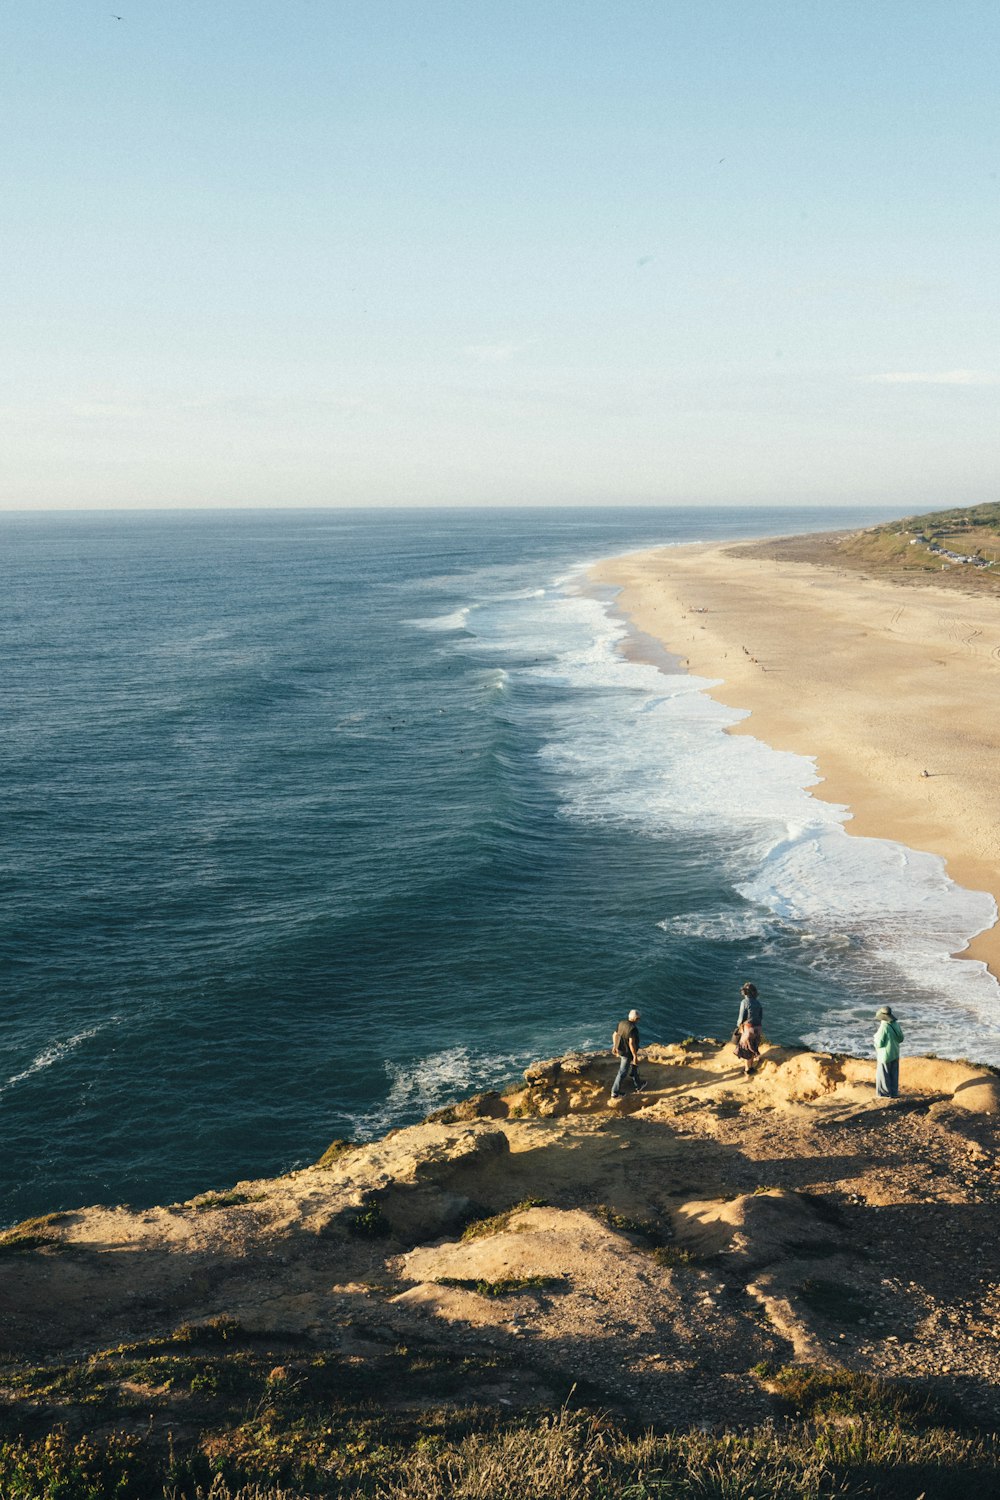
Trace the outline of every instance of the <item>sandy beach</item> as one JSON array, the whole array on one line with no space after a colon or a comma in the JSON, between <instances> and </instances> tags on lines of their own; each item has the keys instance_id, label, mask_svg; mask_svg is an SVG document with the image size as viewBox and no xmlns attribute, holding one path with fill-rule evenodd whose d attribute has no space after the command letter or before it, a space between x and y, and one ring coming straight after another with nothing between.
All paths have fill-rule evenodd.
<instances>
[{"instance_id":1,"label":"sandy beach","mask_svg":"<svg viewBox=\"0 0 1000 1500\"><path fill-rule=\"evenodd\" d=\"M673 547L622 556L595 566L593 579L622 588L618 606L637 629L653 637L697 674L722 681L712 695L728 705L749 710L751 716L730 732L750 734L776 748L814 757L822 781L813 794L849 807L853 834L890 839L944 857L949 876L965 888L989 891L1000 904L1000 713L1000 598L917 582L884 579L785 554L771 556L766 545L740 543ZM975 937L963 956L982 959L1000 979L1000 926Z\"/></svg>"}]
</instances>

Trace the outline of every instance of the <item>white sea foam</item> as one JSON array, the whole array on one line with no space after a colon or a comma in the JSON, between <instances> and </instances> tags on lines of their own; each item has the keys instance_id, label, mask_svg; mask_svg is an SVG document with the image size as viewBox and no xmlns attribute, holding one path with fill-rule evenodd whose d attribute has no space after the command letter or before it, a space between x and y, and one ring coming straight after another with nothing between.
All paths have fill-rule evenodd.
<instances>
[{"instance_id":1,"label":"white sea foam","mask_svg":"<svg viewBox=\"0 0 1000 1500\"><path fill-rule=\"evenodd\" d=\"M919 1049L1000 1060L1000 990L983 964L951 957L997 918L992 896L958 887L946 876L942 859L889 841L848 836L849 810L809 795L820 779L812 758L774 750L751 736L725 733L748 716L709 697L713 681L627 660L618 649L629 630L610 605L580 588L581 569L573 569L545 591L516 603L482 599L473 636L462 648L489 658L503 651L522 661L513 674L577 688L579 692L557 696L541 760L553 777L564 815L582 821L626 824L652 837L710 831L721 835L733 867L722 872L734 894L733 910L674 919L673 930L696 939L741 942L759 954L770 942L800 939L805 961L836 983L836 963L849 962L855 975L871 976L871 993L919 996ZM809 1038L828 1046L856 1045L858 1017L832 1009L832 1019Z\"/></svg>"},{"instance_id":2,"label":"white sea foam","mask_svg":"<svg viewBox=\"0 0 1000 1500\"><path fill-rule=\"evenodd\" d=\"M406 622L412 627L428 631L451 632L461 631L467 628L470 613L473 606L469 605L443 615L420 619L413 619Z\"/></svg>"},{"instance_id":3,"label":"white sea foam","mask_svg":"<svg viewBox=\"0 0 1000 1500\"><path fill-rule=\"evenodd\" d=\"M386 1099L376 1107L351 1121L355 1134L362 1138L378 1136L402 1121L422 1117L437 1108L517 1075L533 1059L532 1054L476 1054L466 1046L456 1046L404 1065L387 1060L384 1066L390 1085Z\"/></svg>"},{"instance_id":4,"label":"white sea foam","mask_svg":"<svg viewBox=\"0 0 1000 1500\"><path fill-rule=\"evenodd\" d=\"M459 1098L473 1087L474 1067L468 1047L456 1046L404 1067L391 1062L384 1064L391 1084L385 1107L392 1115L399 1116L428 1112L444 1094Z\"/></svg>"},{"instance_id":5,"label":"white sea foam","mask_svg":"<svg viewBox=\"0 0 1000 1500\"><path fill-rule=\"evenodd\" d=\"M719 910L711 912L685 914L658 922L657 926L665 932L702 942L743 943L752 941L761 942L784 931L784 925L773 914L750 908L743 910Z\"/></svg>"},{"instance_id":6,"label":"white sea foam","mask_svg":"<svg viewBox=\"0 0 1000 1500\"><path fill-rule=\"evenodd\" d=\"M585 1051L607 1046L605 1037L567 1032L533 1038L534 1043L522 1051L506 1053L478 1052L467 1046L452 1047L406 1064L386 1060L384 1067L390 1086L385 1102L351 1118L351 1130L358 1139L371 1139L402 1123L425 1116L433 1110L464 1098L473 1093L502 1086L521 1077L524 1069L541 1056L559 1056L574 1048Z\"/></svg>"},{"instance_id":7,"label":"white sea foam","mask_svg":"<svg viewBox=\"0 0 1000 1500\"><path fill-rule=\"evenodd\" d=\"M35 1075L53 1066L103 1030L105 1026L96 1026L79 1032L63 1040L52 1043L37 1054L27 1066L0 1084L0 1096Z\"/></svg>"}]
</instances>

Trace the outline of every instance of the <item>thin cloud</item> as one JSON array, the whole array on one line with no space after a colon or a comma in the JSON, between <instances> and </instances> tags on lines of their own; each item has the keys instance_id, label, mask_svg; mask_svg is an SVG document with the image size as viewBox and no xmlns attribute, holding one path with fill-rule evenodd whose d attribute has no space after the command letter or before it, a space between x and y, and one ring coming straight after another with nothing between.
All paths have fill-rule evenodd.
<instances>
[{"instance_id":1,"label":"thin cloud","mask_svg":"<svg viewBox=\"0 0 1000 1500\"><path fill-rule=\"evenodd\" d=\"M889 372L861 377L869 383L894 384L914 384L948 386L968 386L991 385L1000 383L1000 375L989 372L958 369L939 372L923 372L911 371Z\"/></svg>"},{"instance_id":2,"label":"thin cloud","mask_svg":"<svg viewBox=\"0 0 1000 1500\"><path fill-rule=\"evenodd\" d=\"M507 341L494 344L475 345L465 346L465 353L477 363L486 364L504 363L511 360L519 353L529 348L534 341L522 342Z\"/></svg>"}]
</instances>

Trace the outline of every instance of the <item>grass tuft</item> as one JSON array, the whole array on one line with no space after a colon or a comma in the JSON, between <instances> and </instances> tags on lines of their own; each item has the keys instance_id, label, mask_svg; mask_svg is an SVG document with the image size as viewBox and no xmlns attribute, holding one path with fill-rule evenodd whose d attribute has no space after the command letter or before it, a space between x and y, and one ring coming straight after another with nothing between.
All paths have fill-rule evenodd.
<instances>
[{"instance_id":1,"label":"grass tuft","mask_svg":"<svg viewBox=\"0 0 1000 1500\"><path fill-rule=\"evenodd\" d=\"M660 1248L666 1245L670 1236L661 1224L650 1220L640 1220L618 1212L605 1203L593 1206L592 1213L610 1228L618 1232L643 1240L647 1248Z\"/></svg>"},{"instance_id":2,"label":"grass tuft","mask_svg":"<svg viewBox=\"0 0 1000 1500\"><path fill-rule=\"evenodd\" d=\"M436 1279L437 1285L471 1291L488 1298L499 1298L531 1291L556 1290L568 1290L568 1279L561 1275L533 1275L524 1277L502 1279L495 1281L442 1277Z\"/></svg>"},{"instance_id":3,"label":"grass tuft","mask_svg":"<svg viewBox=\"0 0 1000 1500\"><path fill-rule=\"evenodd\" d=\"M668 1245L661 1245L652 1248L650 1252L654 1261L662 1267L671 1268L689 1267L697 1263L697 1259L689 1250Z\"/></svg>"},{"instance_id":4,"label":"grass tuft","mask_svg":"<svg viewBox=\"0 0 1000 1500\"><path fill-rule=\"evenodd\" d=\"M0 1497L9 1500L345 1500L716 1500L927 1500L961 1500L1000 1492L1000 1439L960 1432L921 1393L846 1370L757 1366L753 1372L784 1408L780 1424L743 1418L739 1429L712 1432L695 1427L643 1433L603 1411L500 1410L494 1394L498 1380L509 1390L525 1369L523 1352L462 1357L455 1347L416 1340L383 1351L378 1369L326 1352L219 1352L215 1357L154 1359L146 1372L126 1363L116 1407L105 1385L98 1407L80 1406L87 1383L109 1379L99 1359L48 1369L50 1387L30 1389L64 1409L72 1389L76 1402L72 1435L59 1427L42 1436L19 1433L9 1397L0 1455ZM168 1423L155 1428L150 1414L157 1402ZM477 1387L481 1404L468 1404Z\"/></svg>"},{"instance_id":5,"label":"grass tuft","mask_svg":"<svg viewBox=\"0 0 1000 1500\"><path fill-rule=\"evenodd\" d=\"M28 1218L0 1233L0 1255L21 1253L48 1246L58 1246L60 1242L48 1235L46 1231L66 1221L71 1216L64 1212L55 1212L49 1214Z\"/></svg>"},{"instance_id":6,"label":"grass tuft","mask_svg":"<svg viewBox=\"0 0 1000 1500\"><path fill-rule=\"evenodd\" d=\"M331 1166L346 1154L356 1149L355 1143L345 1139L338 1138L332 1141L318 1160L315 1166L323 1168Z\"/></svg>"},{"instance_id":7,"label":"grass tuft","mask_svg":"<svg viewBox=\"0 0 1000 1500\"><path fill-rule=\"evenodd\" d=\"M193 1206L196 1212L203 1212L237 1206L242 1206L257 1203L265 1200L267 1193L261 1192L253 1195L235 1191L211 1194L207 1194L193 1201Z\"/></svg>"},{"instance_id":8,"label":"grass tuft","mask_svg":"<svg viewBox=\"0 0 1000 1500\"><path fill-rule=\"evenodd\" d=\"M372 1240L389 1237L392 1232L392 1227L382 1211L381 1206L377 1201L371 1201L348 1217L347 1226L349 1233L358 1238Z\"/></svg>"},{"instance_id":9,"label":"grass tuft","mask_svg":"<svg viewBox=\"0 0 1000 1500\"><path fill-rule=\"evenodd\" d=\"M56 1247L61 1243L45 1235L19 1234L5 1236L0 1241L0 1256L24 1253L46 1247Z\"/></svg>"},{"instance_id":10,"label":"grass tuft","mask_svg":"<svg viewBox=\"0 0 1000 1500\"><path fill-rule=\"evenodd\" d=\"M775 1368L763 1363L753 1368L766 1388L778 1397L786 1414L812 1421L823 1418L848 1417L895 1424L908 1430L942 1424L948 1419L945 1409L927 1393L908 1386L847 1369L789 1365Z\"/></svg>"},{"instance_id":11,"label":"grass tuft","mask_svg":"<svg viewBox=\"0 0 1000 1500\"><path fill-rule=\"evenodd\" d=\"M538 1198L530 1198L521 1201L501 1213L477 1219L466 1225L460 1238L464 1241L473 1240L477 1238L499 1234L507 1229L512 1218L518 1214L529 1209L549 1206L546 1200Z\"/></svg>"}]
</instances>

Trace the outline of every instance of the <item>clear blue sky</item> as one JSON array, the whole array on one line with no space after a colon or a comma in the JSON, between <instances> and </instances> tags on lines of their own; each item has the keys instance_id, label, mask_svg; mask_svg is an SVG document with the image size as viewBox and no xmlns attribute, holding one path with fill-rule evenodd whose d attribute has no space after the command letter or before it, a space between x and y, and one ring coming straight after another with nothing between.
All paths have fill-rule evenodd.
<instances>
[{"instance_id":1,"label":"clear blue sky","mask_svg":"<svg viewBox=\"0 0 1000 1500\"><path fill-rule=\"evenodd\" d=\"M528 0L109 0L7 0L0 10L0 137L3 141L0 405L0 506L869 502L907 508L997 498L1000 445L1000 110L1000 7L995 0Z\"/></svg>"}]
</instances>

